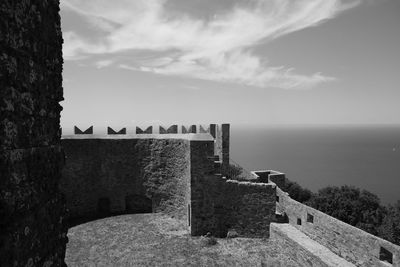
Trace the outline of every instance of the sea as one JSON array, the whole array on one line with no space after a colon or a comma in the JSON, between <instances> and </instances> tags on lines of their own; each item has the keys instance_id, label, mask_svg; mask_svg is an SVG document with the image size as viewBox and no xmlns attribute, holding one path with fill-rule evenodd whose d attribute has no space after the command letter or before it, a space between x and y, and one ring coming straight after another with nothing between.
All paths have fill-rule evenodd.
<instances>
[{"instance_id":1,"label":"sea","mask_svg":"<svg viewBox=\"0 0 400 267\"><path fill-rule=\"evenodd\" d=\"M325 125L321 126L309 125L275 125L265 126L243 125L231 125L231 134L230 157L247 170L274 170L283 172L291 180L315 192L324 187L331 186L351 185L372 192L380 198L382 204L393 204L400 199L400 125Z\"/></svg>"}]
</instances>

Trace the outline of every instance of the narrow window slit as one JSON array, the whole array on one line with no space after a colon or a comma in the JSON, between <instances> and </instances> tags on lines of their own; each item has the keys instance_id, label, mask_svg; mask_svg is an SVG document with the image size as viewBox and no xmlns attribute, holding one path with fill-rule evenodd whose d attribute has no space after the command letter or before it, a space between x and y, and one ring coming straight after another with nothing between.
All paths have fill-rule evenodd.
<instances>
[{"instance_id":1,"label":"narrow window slit","mask_svg":"<svg viewBox=\"0 0 400 267\"><path fill-rule=\"evenodd\" d=\"M307 213L307 222L310 223L314 223L314 216L310 214Z\"/></svg>"},{"instance_id":2,"label":"narrow window slit","mask_svg":"<svg viewBox=\"0 0 400 267\"><path fill-rule=\"evenodd\" d=\"M392 253L388 250L383 247L380 247L379 259L382 261L387 262L391 264L393 264L393 253Z\"/></svg>"}]
</instances>

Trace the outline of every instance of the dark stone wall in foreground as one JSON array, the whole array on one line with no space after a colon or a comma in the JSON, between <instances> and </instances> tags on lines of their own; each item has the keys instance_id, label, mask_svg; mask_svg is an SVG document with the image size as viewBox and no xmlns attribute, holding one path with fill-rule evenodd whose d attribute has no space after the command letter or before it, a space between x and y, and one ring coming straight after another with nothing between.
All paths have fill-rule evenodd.
<instances>
[{"instance_id":1,"label":"dark stone wall in foreground","mask_svg":"<svg viewBox=\"0 0 400 267\"><path fill-rule=\"evenodd\" d=\"M58 183L63 162L63 155L60 145L59 122L61 107L58 102L63 100L62 79L62 38L59 13L59 1L55 0L44 1L40 0L1 0L0 5L0 176L0 261L2 266L57 266L64 265L65 246L67 241L66 233L67 229L64 222L65 205L63 198L58 189Z\"/></svg>"},{"instance_id":2,"label":"dark stone wall in foreground","mask_svg":"<svg viewBox=\"0 0 400 267\"><path fill-rule=\"evenodd\" d=\"M60 189L65 193L70 216L73 224L97 218L109 216L114 214L131 213L160 212L186 219L189 190L189 177L190 173L189 156L189 144L188 140L172 139L89 139L63 139L62 144L65 150L66 158L66 164L63 170L63 177L60 183Z\"/></svg>"}]
</instances>

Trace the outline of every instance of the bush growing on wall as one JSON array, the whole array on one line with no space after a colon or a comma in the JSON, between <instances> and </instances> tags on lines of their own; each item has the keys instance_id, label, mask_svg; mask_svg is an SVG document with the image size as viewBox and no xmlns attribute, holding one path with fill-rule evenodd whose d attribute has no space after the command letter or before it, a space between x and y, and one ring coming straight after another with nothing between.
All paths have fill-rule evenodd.
<instances>
[{"instance_id":1,"label":"bush growing on wall","mask_svg":"<svg viewBox=\"0 0 400 267\"><path fill-rule=\"evenodd\" d=\"M238 165L230 164L223 170L223 171L229 179L241 181L242 180L246 180L246 178L243 174L243 168Z\"/></svg>"},{"instance_id":2,"label":"bush growing on wall","mask_svg":"<svg viewBox=\"0 0 400 267\"><path fill-rule=\"evenodd\" d=\"M313 194L309 189L305 189L295 182L290 181L288 178L286 178L284 188L280 188L284 191L288 193L291 198L299 202L304 203L309 200L312 196Z\"/></svg>"}]
</instances>

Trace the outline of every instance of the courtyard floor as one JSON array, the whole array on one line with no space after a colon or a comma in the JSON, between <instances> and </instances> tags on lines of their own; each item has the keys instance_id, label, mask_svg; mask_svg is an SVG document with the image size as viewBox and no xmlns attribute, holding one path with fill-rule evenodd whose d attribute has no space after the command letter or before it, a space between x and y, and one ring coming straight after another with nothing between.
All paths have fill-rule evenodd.
<instances>
[{"instance_id":1,"label":"courtyard floor","mask_svg":"<svg viewBox=\"0 0 400 267\"><path fill-rule=\"evenodd\" d=\"M69 229L66 256L66 262L68 266L208 266L297 266L295 262L281 254L275 246L267 239L236 238L230 239L218 237L216 245L206 245L206 237L193 237L189 235L185 223L162 214L136 214L134 215L124 215L102 219L79 225Z\"/></svg>"}]
</instances>

